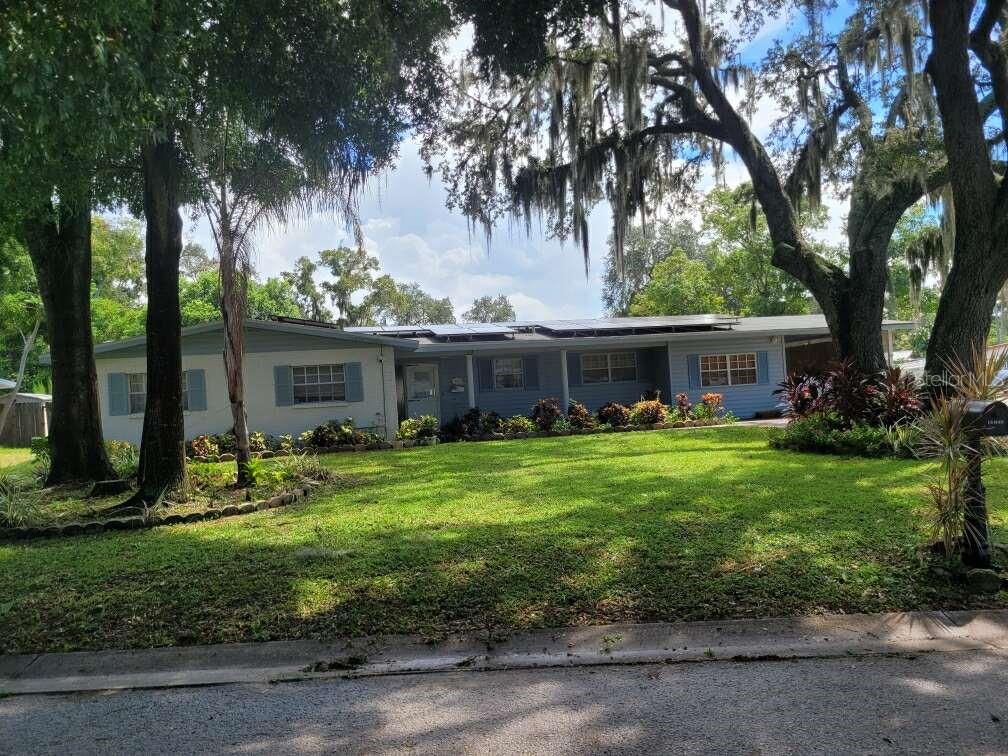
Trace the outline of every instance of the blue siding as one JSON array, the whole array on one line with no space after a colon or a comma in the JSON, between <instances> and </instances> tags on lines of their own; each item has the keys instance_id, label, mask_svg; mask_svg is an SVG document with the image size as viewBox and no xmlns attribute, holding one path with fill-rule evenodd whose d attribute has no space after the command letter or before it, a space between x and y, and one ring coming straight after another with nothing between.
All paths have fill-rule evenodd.
<instances>
[{"instance_id":1,"label":"blue siding","mask_svg":"<svg viewBox=\"0 0 1008 756\"><path fill-rule=\"evenodd\" d=\"M776 408L777 400L772 393L784 376L784 361L782 345L771 343L768 337L720 338L715 341L707 342L694 342L681 346L672 341L672 365L673 387L667 403L674 403L675 393L686 392L695 404L703 392L712 391L723 394L725 407L738 417L743 419L751 417L757 412ZM766 382L753 385L730 387L689 388L687 357L692 355L736 353L766 351Z\"/></svg>"},{"instance_id":2,"label":"blue siding","mask_svg":"<svg viewBox=\"0 0 1008 756\"><path fill-rule=\"evenodd\" d=\"M505 417L516 415L529 415L534 404L541 398L554 398L560 401L562 396L560 358L560 350L539 353L539 389L482 391L477 387L476 400L477 406L483 411L493 411ZM513 353L498 355L481 352L480 357L510 356L525 356Z\"/></svg>"},{"instance_id":3,"label":"blue siding","mask_svg":"<svg viewBox=\"0 0 1008 756\"><path fill-rule=\"evenodd\" d=\"M780 344L771 343L768 337L719 337L710 340L690 339L672 343L671 351L664 345L638 350L638 381L607 384L582 385L573 371L576 365L580 370L580 360L573 357L585 353L627 350L616 349L569 351L570 395L572 400L581 402L594 411L607 402L614 401L629 405L639 400L643 392L658 388L666 404L674 404L676 393L685 392L695 403L707 389L723 394L725 406L738 417L747 418L759 411L774 409L777 402L772 393L784 376L783 350ZM747 386L709 388L689 388L688 355L735 353L739 352L766 352L766 382ZM475 386L476 404L482 411L494 411L505 417L529 414L538 398L562 398L559 344L554 350L539 352L539 389L485 391ZM439 365L442 423L468 410L467 393L448 393L452 377L466 381L465 359L463 355L448 357L428 357L410 355L399 360L400 364L435 363ZM478 357L521 356L512 352L504 353L480 352ZM758 356L761 378L763 371L762 358ZM668 364L671 353L671 372Z\"/></svg>"},{"instance_id":4,"label":"blue siding","mask_svg":"<svg viewBox=\"0 0 1008 756\"><path fill-rule=\"evenodd\" d=\"M584 354L633 351L637 352L638 377L637 381L572 385L570 391L571 399L582 403L594 412L604 404L614 401L628 406L638 401L645 392L655 389L662 390L663 401L667 399L664 389L668 382L667 360L664 347L638 349L614 348L603 350L583 350L577 354ZM580 371L580 359L576 365Z\"/></svg>"}]
</instances>

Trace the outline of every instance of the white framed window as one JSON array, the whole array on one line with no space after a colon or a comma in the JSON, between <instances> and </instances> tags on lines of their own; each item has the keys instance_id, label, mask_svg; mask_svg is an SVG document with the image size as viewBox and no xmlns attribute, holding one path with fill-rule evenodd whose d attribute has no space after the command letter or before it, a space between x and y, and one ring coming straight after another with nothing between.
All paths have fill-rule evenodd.
<instances>
[{"instance_id":1,"label":"white framed window","mask_svg":"<svg viewBox=\"0 0 1008 756\"><path fill-rule=\"evenodd\" d=\"M587 384L621 382L630 382L638 380L637 361L637 354L633 352L617 352L613 353L587 354L581 355L581 361L582 383Z\"/></svg>"},{"instance_id":2,"label":"white framed window","mask_svg":"<svg viewBox=\"0 0 1008 756\"><path fill-rule=\"evenodd\" d=\"M699 359L700 377L701 387L716 386L752 385L758 383L756 353L739 353L733 354L701 355Z\"/></svg>"},{"instance_id":3,"label":"white framed window","mask_svg":"<svg viewBox=\"0 0 1008 756\"><path fill-rule=\"evenodd\" d=\"M493 363L494 390L523 389L525 384L524 375L524 366L522 358L494 358Z\"/></svg>"},{"instance_id":4,"label":"white framed window","mask_svg":"<svg viewBox=\"0 0 1008 756\"><path fill-rule=\"evenodd\" d=\"M293 401L294 405L338 401L346 401L346 386L344 364L327 364L322 365L292 366Z\"/></svg>"},{"instance_id":5,"label":"white framed window","mask_svg":"<svg viewBox=\"0 0 1008 756\"><path fill-rule=\"evenodd\" d=\"M127 385L129 414L143 414L145 410L146 398L146 373L133 373L127 375Z\"/></svg>"}]
</instances>

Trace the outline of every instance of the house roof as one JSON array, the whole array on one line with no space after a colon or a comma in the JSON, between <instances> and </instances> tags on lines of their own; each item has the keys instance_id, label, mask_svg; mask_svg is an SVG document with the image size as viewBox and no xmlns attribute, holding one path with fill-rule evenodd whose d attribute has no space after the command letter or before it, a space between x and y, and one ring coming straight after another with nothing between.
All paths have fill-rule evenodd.
<instances>
[{"instance_id":1,"label":"house roof","mask_svg":"<svg viewBox=\"0 0 1008 756\"><path fill-rule=\"evenodd\" d=\"M52 402L52 396L49 394L43 394L24 392L20 392L16 394L13 393L0 395L0 404L5 403L10 401L10 397L15 396L15 404L47 404Z\"/></svg>"},{"instance_id":2,"label":"house roof","mask_svg":"<svg viewBox=\"0 0 1008 756\"><path fill-rule=\"evenodd\" d=\"M346 342L384 345L421 353L503 350L527 348L604 346L617 344L642 345L664 342L672 338L691 341L736 337L740 335L826 336L829 332L824 315L799 315L756 317L740 317L716 314L699 315L548 320L529 320L483 324L470 323L434 325L372 326L341 328L333 324L279 316L270 320L246 320L246 328L318 336ZM99 344L94 348L97 356L145 344L145 337L141 337ZM183 328L182 337L223 329L222 320ZM882 323L883 330L889 331L913 328L912 322L887 320Z\"/></svg>"},{"instance_id":3,"label":"house roof","mask_svg":"<svg viewBox=\"0 0 1008 756\"><path fill-rule=\"evenodd\" d=\"M816 337L830 335L824 315L809 315L742 317L714 314L701 315L550 320L531 320L484 324L462 324L447 326L371 326L348 328L349 332L394 335L417 340L416 352L440 352L480 351L563 345L565 347L604 346L613 344L642 345L667 341L671 338L696 341L747 335ZM881 325L884 331L900 330L914 327L911 322L887 320Z\"/></svg>"},{"instance_id":4,"label":"house roof","mask_svg":"<svg viewBox=\"0 0 1008 756\"><path fill-rule=\"evenodd\" d=\"M0 378L0 389L4 390L11 389L15 388L16 383L7 379Z\"/></svg>"},{"instance_id":5,"label":"house roof","mask_svg":"<svg viewBox=\"0 0 1008 756\"><path fill-rule=\"evenodd\" d=\"M402 349L414 349L416 342L390 335L350 332L338 328L331 324L291 319L260 320L256 319L246 319L245 323L246 331L251 330L277 331L281 332L327 338L350 343L384 345ZM97 344L94 349L95 355L104 355L146 344L146 336L139 336L133 338ZM182 328L182 337L223 330L223 321L214 321ZM43 364L49 364L49 353L44 353L39 361Z\"/></svg>"}]
</instances>

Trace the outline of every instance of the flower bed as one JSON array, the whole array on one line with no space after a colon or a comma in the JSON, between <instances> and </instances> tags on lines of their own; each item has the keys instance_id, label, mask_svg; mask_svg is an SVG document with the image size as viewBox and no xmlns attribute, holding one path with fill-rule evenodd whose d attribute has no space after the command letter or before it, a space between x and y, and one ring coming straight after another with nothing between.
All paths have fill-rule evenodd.
<instances>
[{"instance_id":1,"label":"flower bed","mask_svg":"<svg viewBox=\"0 0 1008 756\"><path fill-rule=\"evenodd\" d=\"M280 507L307 498L312 488L306 484L268 498L238 504L221 502L217 505L189 511L160 514L123 516L39 527L0 528L0 538L8 540L22 540L38 538L53 538L97 534L113 531L147 529L155 527L196 522L245 514Z\"/></svg>"},{"instance_id":2,"label":"flower bed","mask_svg":"<svg viewBox=\"0 0 1008 756\"><path fill-rule=\"evenodd\" d=\"M675 407L662 404L657 392L651 392L631 407L612 402L605 404L594 415L580 402L571 402L565 414L556 399L546 398L538 400L527 417L519 415L504 419L494 412L481 412L477 407L443 424L437 436L441 442L489 440L662 429L689 427L704 427L733 423L737 419L723 407L722 395L715 393L704 394L700 402L694 405L684 393L678 394ZM434 418L427 417L403 422L403 426L422 420L423 427L430 428Z\"/></svg>"},{"instance_id":3,"label":"flower bed","mask_svg":"<svg viewBox=\"0 0 1008 756\"><path fill-rule=\"evenodd\" d=\"M776 391L783 411L791 420L785 428L772 433L769 442L772 448L800 451L873 457L888 456L912 456L916 432L914 423L923 410L922 396L913 376L901 372L899 368L890 368L878 373L863 373L851 361L836 363L824 374L790 374Z\"/></svg>"}]
</instances>

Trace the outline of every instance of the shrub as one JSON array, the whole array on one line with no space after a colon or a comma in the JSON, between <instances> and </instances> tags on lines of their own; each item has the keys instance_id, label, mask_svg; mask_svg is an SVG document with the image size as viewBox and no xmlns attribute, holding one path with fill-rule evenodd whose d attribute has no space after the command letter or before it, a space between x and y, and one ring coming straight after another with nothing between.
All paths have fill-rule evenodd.
<instances>
[{"instance_id":1,"label":"shrub","mask_svg":"<svg viewBox=\"0 0 1008 756\"><path fill-rule=\"evenodd\" d=\"M477 406L470 409L461 416L457 416L443 425L439 435L442 441L456 441L468 438L477 438L491 434L501 432L503 425L503 420L497 412L482 412Z\"/></svg>"},{"instance_id":2,"label":"shrub","mask_svg":"<svg viewBox=\"0 0 1008 756\"><path fill-rule=\"evenodd\" d=\"M877 397L877 377L863 372L850 358L833 364L825 376L824 407L837 414L846 427L870 421L873 405Z\"/></svg>"},{"instance_id":3,"label":"shrub","mask_svg":"<svg viewBox=\"0 0 1008 756\"><path fill-rule=\"evenodd\" d=\"M399 430L399 436L404 439L410 440L421 438L430 438L437 435L438 427L438 423L437 418L429 415L425 415L415 418L407 418L401 422Z\"/></svg>"},{"instance_id":4,"label":"shrub","mask_svg":"<svg viewBox=\"0 0 1008 756\"><path fill-rule=\"evenodd\" d=\"M189 449L194 457L215 457L220 453L220 449L213 437L203 434L202 436L198 436L189 442Z\"/></svg>"},{"instance_id":5,"label":"shrub","mask_svg":"<svg viewBox=\"0 0 1008 756\"><path fill-rule=\"evenodd\" d=\"M640 398L640 401L661 401L661 391L658 389L648 389L643 392Z\"/></svg>"},{"instance_id":6,"label":"shrub","mask_svg":"<svg viewBox=\"0 0 1008 756\"><path fill-rule=\"evenodd\" d=\"M439 433L439 439L443 442L454 442L462 440L466 437L466 427L461 417L457 416L443 424Z\"/></svg>"},{"instance_id":7,"label":"shrub","mask_svg":"<svg viewBox=\"0 0 1008 756\"><path fill-rule=\"evenodd\" d=\"M668 411L664 404L657 400L644 400L634 404L630 411L629 416L630 422L635 425L652 425L658 423L664 423L668 417Z\"/></svg>"},{"instance_id":8,"label":"shrub","mask_svg":"<svg viewBox=\"0 0 1008 756\"><path fill-rule=\"evenodd\" d=\"M302 449L306 449L312 447L313 433L312 429L299 434L297 444Z\"/></svg>"},{"instance_id":9,"label":"shrub","mask_svg":"<svg viewBox=\"0 0 1008 756\"><path fill-rule=\"evenodd\" d=\"M323 448L338 445L340 441L340 436L336 428L330 423L325 423L316 427L311 433L311 438L310 443L313 448Z\"/></svg>"},{"instance_id":10,"label":"shrub","mask_svg":"<svg viewBox=\"0 0 1008 756\"><path fill-rule=\"evenodd\" d=\"M128 442L116 440L105 441L106 450L111 464L118 478L128 479L136 475L139 462L139 448Z\"/></svg>"},{"instance_id":11,"label":"shrub","mask_svg":"<svg viewBox=\"0 0 1008 756\"><path fill-rule=\"evenodd\" d=\"M294 450L294 440L292 434L282 434L277 440L277 451L282 451L289 454Z\"/></svg>"},{"instance_id":12,"label":"shrub","mask_svg":"<svg viewBox=\"0 0 1008 756\"><path fill-rule=\"evenodd\" d=\"M42 518L42 510L38 495L27 488L24 482L20 479L8 474L0 474L0 526L9 527L23 527L37 524Z\"/></svg>"},{"instance_id":13,"label":"shrub","mask_svg":"<svg viewBox=\"0 0 1008 756\"><path fill-rule=\"evenodd\" d=\"M861 423L850 427L836 412L824 412L793 420L787 427L771 435L770 444L772 448L873 457L889 456L894 453L888 429Z\"/></svg>"},{"instance_id":14,"label":"shrub","mask_svg":"<svg viewBox=\"0 0 1008 756\"><path fill-rule=\"evenodd\" d=\"M556 399L548 398L543 398L538 401L532 409L531 418L538 428L543 431L551 430L556 422L563 416L559 404Z\"/></svg>"},{"instance_id":15,"label":"shrub","mask_svg":"<svg viewBox=\"0 0 1008 756\"><path fill-rule=\"evenodd\" d=\"M503 426L503 418L497 412L491 411L480 416L480 429L481 435L500 433Z\"/></svg>"},{"instance_id":16,"label":"shrub","mask_svg":"<svg viewBox=\"0 0 1008 756\"><path fill-rule=\"evenodd\" d=\"M723 395L716 392L706 392L701 397L701 403L709 407L716 412L723 406Z\"/></svg>"},{"instance_id":17,"label":"shrub","mask_svg":"<svg viewBox=\"0 0 1008 756\"><path fill-rule=\"evenodd\" d=\"M292 454L277 461L276 467L279 479L283 482L331 482L337 480L338 476L329 468L322 464L314 453L305 451Z\"/></svg>"},{"instance_id":18,"label":"shrub","mask_svg":"<svg viewBox=\"0 0 1008 756\"><path fill-rule=\"evenodd\" d=\"M572 426L568 419L565 416L561 415L556 418L550 427L548 432L565 434L571 432Z\"/></svg>"},{"instance_id":19,"label":"shrub","mask_svg":"<svg viewBox=\"0 0 1008 756\"><path fill-rule=\"evenodd\" d=\"M596 421L594 416L587 408L584 404L575 401L570 403L567 412L567 418L572 428L583 429L590 429L596 427Z\"/></svg>"},{"instance_id":20,"label":"shrub","mask_svg":"<svg viewBox=\"0 0 1008 756\"><path fill-rule=\"evenodd\" d=\"M630 424L630 410L624 405L614 402L609 402L602 406L597 412L597 416L600 423L613 427L624 427Z\"/></svg>"},{"instance_id":21,"label":"shrub","mask_svg":"<svg viewBox=\"0 0 1008 756\"><path fill-rule=\"evenodd\" d=\"M517 415L503 421L503 433L510 435L514 435L531 433L536 430L536 426L531 419L521 415Z\"/></svg>"},{"instance_id":22,"label":"shrub","mask_svg":"<svg viewBox=\"0 0 1008 756\"><path fill-rule=\"evenodd\" d=\"M233 433L229 433L216 435L213 438L221 453L235 453L237 450L237 440Z\"/></svg>"},{"instance_id":23,"label":"shrub","mask_svg":"<svg viewBox=\"0 0 1008 756\"><path fill-rule=\"evenodd\" d=\"M30 445L30 450L33 457L36 461L47 462L50 458L50 449L48 437L42 436L36 436L31 438Z\"/></svg>"},{"instance_id":24,"label":"shrub","mask_svg":"<svg viewBox=\"0 0 1008 756\"><path fill-rule=\"evenodd\" d=\"M878 381L874 412L876 419L883 425L890 426L908 422L920 414L923 406L914 375L903 373L899 367L890 367L884 371Z\"/></svg>"},{"instance_id":25,"label":"shrub","mask_svg":"<svg viewBox=\"0 0 1008 756\"><path fill-rule=\"evenodd\" d=\"M823 409L824 395L824 382L822 377L813 374L792 372L788 374L784 381L778 384L778 388L772 393L779 397L779 404L785 416L801 418Z\"/></svg>"},{"instance_id":26,"label":"shrub","mask_svg":"<svg viewBox=\"0 0 1008 756\"><path fill-rule=\"evenodd\" d=\"M268 450L269 446L265 434L261 432L251 432L248 434L249 448L249 452L260 452Z\"/></svg>"},{"instance_id":27,"label":"shrub","mask_svg":"<svg viewBox=\"0 0 1008 756\"><path fill-rule=\"evenodd\" d=\"M691 416L691 412L692 406L688 394L684 393L677 393L676 398L676 405L673 411L674 416L676 420L688 420Z\"/></svg>"}]
</instances>

